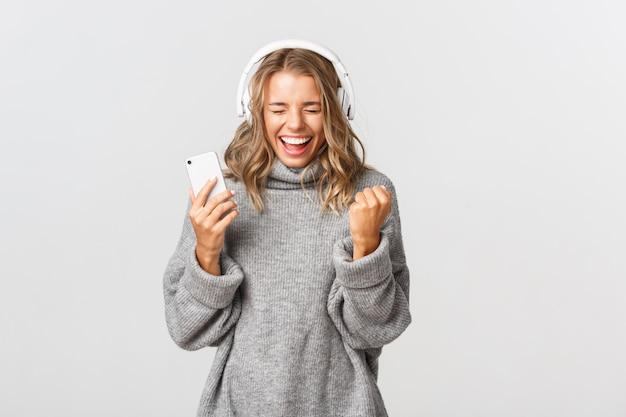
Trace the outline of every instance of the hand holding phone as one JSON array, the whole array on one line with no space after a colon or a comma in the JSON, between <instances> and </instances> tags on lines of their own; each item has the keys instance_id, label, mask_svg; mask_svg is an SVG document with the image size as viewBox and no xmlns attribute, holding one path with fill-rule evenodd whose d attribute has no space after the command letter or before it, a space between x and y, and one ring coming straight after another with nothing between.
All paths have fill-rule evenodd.
<instances>
[{"instance_id":1,"label":"hand holding phone","mask_svg":"<svg viewBox=\"0 0 626 417\"><path fill-rule=\"evenodd\" d=\"M202 154L192 156L187 158L186 161L187 172L190 180L194 196L197 196L201 188L206 184L208 180L215 177L217 181L215 185L209 194L207 200L217 194L226 190L226 187L222 171L217 154L213 150Z\"/></svg>"},{"instance_id":2,"label":"hand holding phone","mask_svg":"<svg viewBox=\"0 0 626 417\"><path fill-rule=\"evenodd\" d=\"M195 251L198 262L202 269L214 275L220 275L221 269L219 262L221 252L223 248L226 229L238 215L237 203L231 199L235 192L231 192L221 201L216 200L210 201L211 197L227 190L218 157L215 152L212 151L186 158L187 171L192 187L193 195L191 199L192 203L189 212L189 217L197 238ZM216 182L204 201L200 201L196 199L201 190L211 178L216 178Z\"/></svg>"}]
</instances>

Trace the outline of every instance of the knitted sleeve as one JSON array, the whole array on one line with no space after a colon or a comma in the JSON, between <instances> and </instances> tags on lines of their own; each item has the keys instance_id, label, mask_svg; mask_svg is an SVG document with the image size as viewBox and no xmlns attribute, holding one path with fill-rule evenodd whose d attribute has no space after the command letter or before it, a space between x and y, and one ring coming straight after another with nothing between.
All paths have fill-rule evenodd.
<instances>
[{"instance_id":1,"label":"knitted sleeve","mask_svg":"<svg viewBox=\"0 0 626 417\"><path fill-rule=\"evenodd\" d=\"M209 274L200 267L195 255L196 238L190 220L186 217L179 243L166 268L163 283L164 290L166 323L171 337L182 349L196 350L206 346L215 346L234 327L241 313L241 303L238 288L243 279L243 271L227 254L222 253L220 260L222 275L216 276Z\"/></svg>"},{"instance_id":2,"label":"knitted sleeve","mask_svg":"<svg viewBox=\"0 0 626 417\"><path fill-rule=\"evenodd\" d=\"M336 243L333 249L333 261L336 272L336 277L331 289L328 302L328 312L336 327L348 345L355 349L372 349L379 348L397 338L411 322L409 306L409 273L405 258L401 234L400 221L395 191L392 212L381 228L381 240L378 248L372 254L352 262L353 244L351 237L342 239Z\"/></svg>"}]
</instances>

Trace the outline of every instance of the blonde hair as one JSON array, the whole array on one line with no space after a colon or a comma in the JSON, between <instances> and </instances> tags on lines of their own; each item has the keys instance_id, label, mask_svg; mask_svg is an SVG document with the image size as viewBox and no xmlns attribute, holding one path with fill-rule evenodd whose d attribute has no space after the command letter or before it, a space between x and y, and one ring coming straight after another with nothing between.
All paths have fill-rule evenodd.
<instances>
[{"instance_id":1,"label":"blonde hair","mask_svg":"<svg viewBox=\"0 0 626 417\"><path fill-rule=\"evenodd\" d=\"M341 107L336 90L342 85L331 62L314 52L304 49L293 49L285 48L271 53L262 62L250 80L250 106L251 123L244 122L239 125L231 142L225 151L224 158L228 168L226 176L243 182L252 205L259 212L263 212L266 195L266 181L276 157L273 150L266 137L266 129L263 116L264 88L271 75L283 71L287 71L297 75L312 76L321 95L321 109L323 117L323 127L326 143L321 147L317 157L303 170L302 177L316 160L322 172L316 179L317 192L322 204L322 210L326 211L330 210L338 214L352 202L355 189L355 181L364 170L372 169L365 164L365 148L352 129Z\"/></svg>"}]
</instances>

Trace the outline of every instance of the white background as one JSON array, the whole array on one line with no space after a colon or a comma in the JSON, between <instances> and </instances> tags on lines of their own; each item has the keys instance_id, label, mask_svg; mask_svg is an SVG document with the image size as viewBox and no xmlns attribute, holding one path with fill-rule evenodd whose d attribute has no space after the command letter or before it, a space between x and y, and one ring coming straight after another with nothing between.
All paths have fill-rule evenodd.
<instances>
[{"instance_id":1,"label":"white background","mask_svg":"<svg viewBox=\"0 0 626 417\"><path fill-rule=\"evenodd\" d=\"M176 243L185 212L188 186L183 158L211 149L223 152L237 124L235 100L238 79L250 56L265 43L284 38L305 38L334 49L350 72L357 98L355 128L368 148L368 161L396 182L411 278L412 326L383 351L379 383L391 416L457 417L626 416L626 361L626 3L620 0L424 1L391 0L382 2L321 0L316 2L160 0L0 0L0 242L0 416L193 416L214 352L209 349L191 353L177 348L166 333L162 298L161 275Z\"/></svg>"}]
</instances>

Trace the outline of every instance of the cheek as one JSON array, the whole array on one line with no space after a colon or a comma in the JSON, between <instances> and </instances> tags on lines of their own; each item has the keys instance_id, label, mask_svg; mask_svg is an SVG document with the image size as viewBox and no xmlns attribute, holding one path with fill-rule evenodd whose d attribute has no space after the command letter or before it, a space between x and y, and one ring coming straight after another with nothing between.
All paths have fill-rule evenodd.
<instances>
[{"instance_id":1,"label":"cheek","mask_svg":"<svg viewBox=\"0 0 626 417\"><path fill-rule=\"evenodd\" d=\"M324 133L323 118L321 117L317 117L309 121L309 126L318 136L323 137L324 137Z\"/></svg>"},{"instance_id":2,"label":"cheek","mask_svg":"<svg viewBox=\"0 0 626 417\"><path fill-rule=\"evenodd\" d=\"M284 124L281 118L275 115L268 115L264 117L264 121L265 125L267 131L271 132L275 132L279 130L282 126Z\"/></svg>"},{"instance_id":3,"label":"cheek","mask_svg":"<svg viewBox=\"0 0 626 417\"><path fill-rule=\"evenodd\" d=\"M265 119L264 117L265 131L266 135L268 139L273 136L276 133L277 129L276 123L272 122L271 118L266 117Z\"/></svg>"},{"instance_id":4,"label":"cheek","mask_svg":"<svg viewBox=\"0 0 626 417\"><path fill-rule=\"evenodd\" d=\"M325 143L326 141L325 134L324 130L323 125L320 125L318 129L316 131L318 135L319 136L321 141Z\"/></svg>"}]
</instances>

